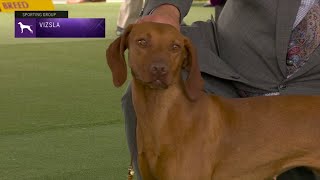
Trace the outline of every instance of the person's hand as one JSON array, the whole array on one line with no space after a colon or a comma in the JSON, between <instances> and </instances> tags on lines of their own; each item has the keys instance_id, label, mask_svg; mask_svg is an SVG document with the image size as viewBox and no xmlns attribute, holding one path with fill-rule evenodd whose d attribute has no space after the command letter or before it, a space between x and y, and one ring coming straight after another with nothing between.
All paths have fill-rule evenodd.
<instances>
[{"instance_id":1,"label":"person's hand","mask_svg":"<svg viewBox=\"0 0 320 180\"><path fill-rule=\"evenodd\" d=\"M180 30L180 13L178 9L174 6L169 4L165 4L156 8L152 13L152 14L145 16L142 17L137 20L137 23L148 22L155 22L168 24L172 25L179 30Z\"/></svg>"}]
</instances>

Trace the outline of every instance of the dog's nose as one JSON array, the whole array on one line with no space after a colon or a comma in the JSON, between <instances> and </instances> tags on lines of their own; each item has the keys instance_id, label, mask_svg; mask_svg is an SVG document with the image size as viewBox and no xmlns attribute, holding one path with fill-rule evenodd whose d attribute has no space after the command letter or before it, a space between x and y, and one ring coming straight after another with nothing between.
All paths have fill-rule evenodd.
<instances>
[{"instance_id":1,"label":"dog's nose","mask_svg":"<svg viewBox=\"0 0 320 180\"><path fill-rule=\"evenodd\" d=\"M167 74L168 70L168 66L166 64L162 63L153 63L150 67L151 73L155 75L163 75Z\"/></svg>"}]
</instances>

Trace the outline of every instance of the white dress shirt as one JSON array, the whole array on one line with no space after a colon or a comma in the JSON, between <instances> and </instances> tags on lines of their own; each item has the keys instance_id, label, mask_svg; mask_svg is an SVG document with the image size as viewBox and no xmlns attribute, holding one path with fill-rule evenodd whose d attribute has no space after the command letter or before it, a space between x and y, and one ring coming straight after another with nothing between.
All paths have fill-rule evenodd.
<instances>
[{"instance_id":1,"label":"white dress shirt","mask_svg":"<svg viewBox=\"0 0 320 180\"><path fill-rule=\"evenodd\" d=\"M296 19L294 23L293 28L295 28L301 21L306 15L309 11L315 2L318 2L318 0L302 0L297 14Z\"/></svg>"}]
</instances>

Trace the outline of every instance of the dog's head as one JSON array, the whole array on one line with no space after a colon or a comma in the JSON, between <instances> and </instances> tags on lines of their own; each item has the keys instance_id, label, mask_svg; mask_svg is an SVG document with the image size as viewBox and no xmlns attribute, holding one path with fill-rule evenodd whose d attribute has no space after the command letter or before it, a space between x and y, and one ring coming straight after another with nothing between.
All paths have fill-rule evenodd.
<instances>
[{"instance_id":1,"label":"dog's head","mask_svg":"<svg viewBox=\"0 0 320 180\"><path fill-rule=\"evenodd\" d=\"M21 25L23 23L19 22L17 24Z\"/></svg>"},{"instance_id":2,"label":"dog's head","mask_svg":"<svg viewBox=\"0 0 320 180\"><path fill-rule=\"evenodd\" d=\"M199 95L203 87L203 81L199 69L196 54L196 52L189 39L184 36L177 30L173 26L165 24L150 22L145 23L130 25L121 36L111 43L107 51L107 62L112 72L114 85L117 87L121 86L125 81L127 77L127 72L124 54L125 50L129 48L128 61L134 79L146 86L150 88L164 89L173 84L182 82L181 79L181 70L185 68L188 72L188 76L184 84L188 96L192 101Z\"/></svg>"}]
</instances>

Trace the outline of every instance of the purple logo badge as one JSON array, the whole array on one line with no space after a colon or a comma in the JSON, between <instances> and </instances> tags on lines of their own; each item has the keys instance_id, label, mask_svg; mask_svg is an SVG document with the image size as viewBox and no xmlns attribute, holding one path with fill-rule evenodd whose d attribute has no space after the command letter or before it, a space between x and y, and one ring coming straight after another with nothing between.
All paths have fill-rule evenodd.
<instances>
[{"instance_id":1,"label":"purple logo badge","mask_svg":"<svg viewBox=\"0 0 320 180\"><path fill-rule=\"evenodd\" d=\"M36 37L36 28L37 30L36 19L34 18L16 18L15 21L15 37L18 38L31 38Z\"/></svg>"}]
</instances>

